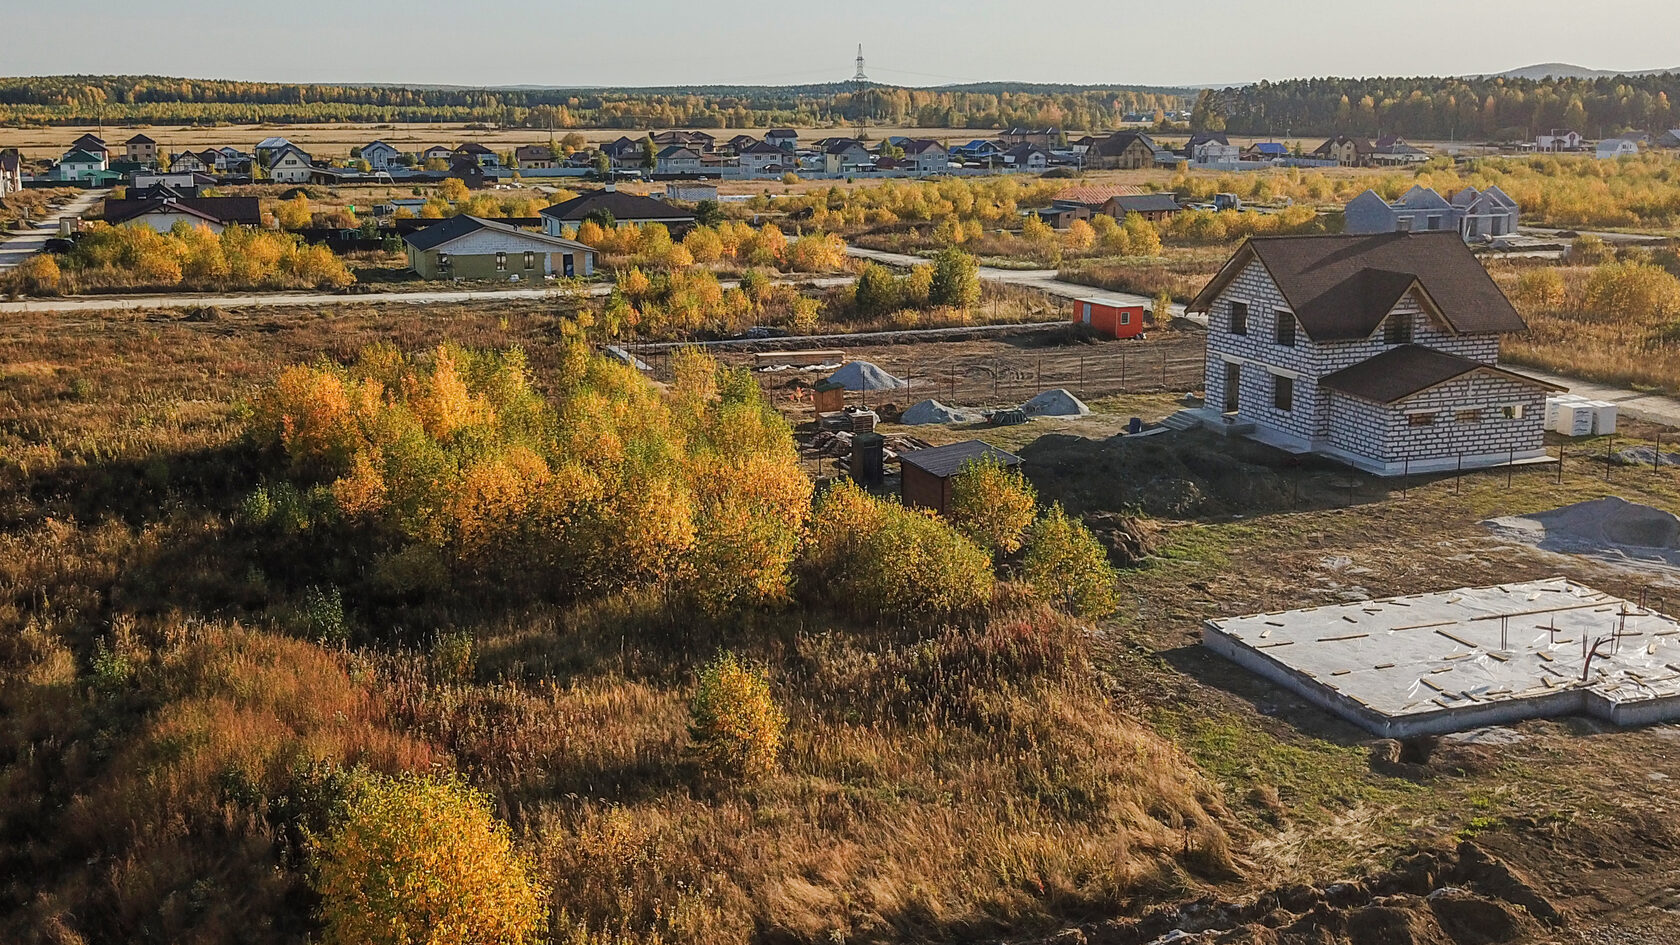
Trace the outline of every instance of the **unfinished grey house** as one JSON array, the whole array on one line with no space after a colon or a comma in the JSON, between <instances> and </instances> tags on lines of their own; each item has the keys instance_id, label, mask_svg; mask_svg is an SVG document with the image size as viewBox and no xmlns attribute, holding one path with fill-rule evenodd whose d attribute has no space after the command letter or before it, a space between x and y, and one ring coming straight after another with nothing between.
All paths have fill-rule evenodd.
<instances>
[{"instance_id":1,"label":"unfinished grey house","mask_svg":"<svg viewBox=\"0 0 1680 945\"><path fill-rule=\"evenodd\" d=\"M1525 323L1454 231L1426 233L1252 238L1244 243L1187 309L1207 314L1206 405L1194 414L1205 426L1245 435L1295 453L1318 453L1381 476L1544 460L1545 395L1560 388L1498 366L1501 335L1526 330Z\"/></svg>"},{"instance_id":2,"label":"unfinished grey house","mask_svg":"<svg viewBox=\"0 0 1680 945\"><path fill-rule=\"evenodd\" d=\"M1371 190L1366 190L1347 204L1344 210L1344 233L1359 235L1400 232L1456 231L1468 242L1507 236L1516 233L1520 211L1514 200L1497 187L1491 186L1483 192L1469 186L1448 199L1431 189L1415 186L1397 201L1390 203Z\"/></svg>"}]
</instances>

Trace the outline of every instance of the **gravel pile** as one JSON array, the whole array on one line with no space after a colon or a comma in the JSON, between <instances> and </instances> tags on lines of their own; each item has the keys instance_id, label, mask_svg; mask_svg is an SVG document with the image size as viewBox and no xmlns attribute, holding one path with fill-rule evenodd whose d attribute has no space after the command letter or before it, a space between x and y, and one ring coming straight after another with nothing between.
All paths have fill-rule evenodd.
<instances>
[{"instance_id":1,"label":"gravel pile","mask_svg":"<svg viewBox=\"0 0 1680 945\"><path fill-rule=\"evenodd\" d=\"M869 361L852 361L830 375L828 381L842 385L847 391L873 391L898 389L910 386L907 381L894 376Z\"/></svg>"},{"instance_id":2,"label":"gravel pile","mask_svg":"<svg viewBox=\"0 0 1680 945\"><path fill-rule=\"evenodd\" d=\"M1548 551L1585 556L1617 564L1667 569L1680 567L1680 517L1660 509L1611 496L1527 516L1510 516L1492 519L1482 523L1497 535Z\"/></svg>"},{"instance_id":3,"label":"gravel pile","mask_svg":"<svg viewBox=\"0 0 1680 945\"><path fill-rule=\"evenodd\" d=\"M1089 408L1065 389L1053 389L1040 393L1020 406L1028 417L1067 416L1084 416L1090 413Z\"/></svg>"},{"instance_id":4,"label":"gravel pile","mask_svg":"<svg viewBox=\"0 0 1680 945\"><path fill-rule=\"evenodd\" d=\"M920 402L905 410L898 422L908 425L939 424L969 422L975 422L982 418L977 413L947 406L935 400L928 399Z\"/></svg>"}]
</instances>

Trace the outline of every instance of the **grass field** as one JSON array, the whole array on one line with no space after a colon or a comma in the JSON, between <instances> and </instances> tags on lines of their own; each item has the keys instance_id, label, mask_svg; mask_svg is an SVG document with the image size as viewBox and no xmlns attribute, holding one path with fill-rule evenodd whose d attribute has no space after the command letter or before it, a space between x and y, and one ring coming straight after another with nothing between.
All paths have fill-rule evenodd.
<instances>
[{"instance_id":1,"label":"grass field","mask_svg":"<svg viewBox=\"0 0 1680 945\"><path fill-rule=\"evenodd\" d=\"M1376 762L1366 735L1202 652L1195 644L1202 618L1563 573L1622 596L1674 592L1672 580L1512 546L1484 532L1479 520L1610 494L1680 509L1680 471L1603 469L1580 443L1561 473L1549 468L1384 482L1213 437L1157 438L1132 460L1105 440L1131 417L1171 412L1183 388L1114 380L1113 358L1183 349L1185 338L1071 346L1010 340L860 348L882 364L1012 363L1108 361L1108 386L1089 390L1092 416L999 429L887 428L943 441L978 435L1019 453L1040 493L1099 523L1134 516L1150 554L1122 575L1123 607L1091 632L1016 602L978 631L868 628L811 608L756 613L728 626L655 620L634 597L581 605L460 598L443 589L400 601L354 578L355 543L338 531L266 539L248 530L239 511L265 468L243 437L245 402L285 364L347 359L375 340L418 352L447 339L478 347L522 346L540 386L555 381L562 314L546 304L383 306L374 301L338 309L230 311L211 321L154 315L30 316L0 323L0 632L1 828L8 839L0 925L8 941L131 940L301 942L313 927L294 834L311 789L303 760L459 770L490 791L552 890L556 941L591 933L611 942L908 941L1042 937L1066 926L1148 942L1128 924L1156 905L1247 902L1258 889L1368 877L1400 855L1476 841L1582 926L1635 929L1660 942L1676 930L1659 890L1676 884L1680 821L1664 784L1680 775L1680 750L1667 727L1616 732L1580 719L1526 723L1502 746L1445 743L1413 761ZM783 773L747 790L696 789L684 765L684 703L694 665L724 643L766 662L791 723ZM1357 924L1400 905L1360 888L1325 906L1324 921ZM981 383L958 388L957 404L1016 399L1044 379L995 400ZM320 626L340 627L351 647L317 643ZM346 581L338 610L320 592L326 580ZM1635 423L1618 442L1651 435Z\"/></svg>"}]
</instances>

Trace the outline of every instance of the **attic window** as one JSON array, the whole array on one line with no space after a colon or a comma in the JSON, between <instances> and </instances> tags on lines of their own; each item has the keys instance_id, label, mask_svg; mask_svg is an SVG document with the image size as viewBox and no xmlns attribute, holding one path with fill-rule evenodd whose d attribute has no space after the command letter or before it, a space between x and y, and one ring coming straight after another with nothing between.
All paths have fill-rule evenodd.
<instances>
[{"instance_id":1,"label":"attic window","mask_svg":"<svg viewBox=\"0 0 1680 945\"><path fill-rule=\"evenodd\" d=\"M1296 343L1296 320L1292 313L1278 309L1275 313L1276 325L1276 343L1281 346L1288 347L1294 347Z\"/></svg>"},{"instance_id":2,"label":"attic window","mask_svg":"<svg viewBox=\"0 0 1680 945\"><path fill-rule=\"evenodd\" d=\"M1412 340L1412 321L1409 315L1396 314L1388 317L1384 323L1384 342L1391 345L1409 344Z\"/></svg>"},{"instance_id":3,"label":"attic window","mask_svg":"<svg viewBox=\"0 0 1680 945\"><path fill-rule=\"evenodd\" d=\"M1232 301L1230 309L1230 333L1234 335L1247 335L1247 328L1248 307L1245 302L1238 302Z\"/></svg>"}]
</instances>

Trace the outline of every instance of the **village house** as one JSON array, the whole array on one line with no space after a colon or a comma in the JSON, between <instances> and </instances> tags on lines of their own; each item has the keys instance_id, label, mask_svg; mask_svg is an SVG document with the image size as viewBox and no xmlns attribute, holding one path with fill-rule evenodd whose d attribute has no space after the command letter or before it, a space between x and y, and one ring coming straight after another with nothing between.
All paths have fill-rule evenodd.
<instances>
[{"instance_id":1,"label":"village house","mask_svg":"<svg viewBox=\"0 0 1680 945\"><path fill-rule=\"evenodd\" d=\"M1158 148L1155 143L1148 135L1134 131L1120 131L1100 140L1086 153L1085 162L1088 167L1102 169L1141 169L1154 167Z\"/></svg>"},{"instance_id":2,"label":"village house","mask_svg":"<svg viewBox=\"0 0 1680 945\"><path fill-rule=\"evenodd\" d=\"M1582 135L1572 130L1554 130L1547 134L1537 135L1535 139L1535 150L1541 152L1570 152L1582 150L1584 144Z\"/></svg>"},{"instance_id":3,"label":"village house","mask_svg":"<svg viewBox=\"0 0 1680 945\"><path fill-rule=\"evenodd\" d=\"M1268 142L1257 142L1240 151L1240 160L1251 161L1272 161L1289 157L1289 149L1280 142L1270 141Z\"/></svg>"},{"instance_id":4,"label":"village house","mask_svg":"<svg viewBox=\"0 0 1680 945\"><path fill-rule=\"evenodd\" d=\"M1132 195L1118 194L1103 203L1100 212L1120 220L1131 214L1136 214L1148 221L1160 221L1168 219L1182 210L1172 193L1149 193Z\"/></svg>"},{"instance_id":5,"label":"village house","mask_svg":"<svg viewBox=\"0 0 1680 945\"><path fill-rule=\"evenodd\" d=\"M1389 135L1379 138L1374 144L1370 157L1370 164L1377 166L1401 166L1422 163L1429 161L1429 155L1422 150L1411 145L1398 136Z\"/></svg>"},{"instance_id":6,"label":"village house","mask_svg":"<svg viewBox=\"0 0 1680 945\"><path fill-rule=\"evenodd\" d=\"M101 156L108 163L110 159L109 149L103 139L97 135L90 133L84 133L71 143L66 152L80 150Z\"/></svg>"},{"instance_id":7,"label":"village house","mask_svg":"<svg viewBox=\"0 0 1680 945\"><path fill-rule=\"evenodd\" d=\"M266 164L271 161L274 155L286 147L295 147L288 139L278 136L270 136L259 141L253 150L253 156L260 163Z\"/></svg>"},{"instance_id":8,"label":"village house","mask_svg":"<svg viewBox=\"0 0 1680 945\"><path fill-rule=\"evenodd\" d=\"M1241 157L1241 149L1226 142L1215 140L1203 140L1187 147L1192 164L1201 166L1239 163Z\"/></svg>"},{"instance_id":9,"label":"village house","mask_svg":"<svg viewBox=\"0 0 1680 945\"><path fill-rule=\"evenodd\" d=\"M949 170L950 161L948 153L944 147L937 142L925 139L917 139L906 142L902 147L904 154L903 162L919 175L942 174Z\"/></svg>"},{"instance_id":10,"label":"village house","mask_svg":"<svg viewBox=\"0 0 1680 945\"><path fill-rule=\"evenodd\" d=\"M1598 142L1595 153L1596 159L1603 160L1625 157L1638 156L1640 149L1637 141L1628 137L1606 139Z\"/></svg>"},{"instance_id":11,"label":"village house","mask_svg":"<svg viewBox=\"0 0 1680 945\"><path fill-rule=\"evenodd\" d=\"M737 166L750 173L761 173L772 167L779 167L789 159L789 153L765 141L755 141L737 152Z\"/></svg>"},{"instance_id":12,"label":"village house","mask_svg":"<svg viewBox=\"0 0 1680 945\"><path fill-rule=\"evenodd\" d=\"M1205 425L1243 434L1291 452L1321 454L1380 475L1476 467L1544 458L1545 397L1557 387L1498 366L1501 335L1526 330L1525 323L1456 233L1436 233L1249 238L1187 308L1207 315L1206 406L1196 413Z\"/></svg>"},{"instance_id":13,"label":"village house","mask_svg":"<svg viewBox=\"0 0 1680 945\"><path fill-rule=\"evenodd\" d=\"M1466 241L1512 235L1517 231L1519 209L1514 200L1495 185L1482 192L1470 186L1455 194L1450 200L1427 188L1415 186L1397 201L1389 203L1372 191L1366 190L1347 204L1344 210L1344 232L1359 235L1398 232L1458 231Z\"/></svg>"},{"instance_id":14,"label":"village house","mask_svg":"<svg viewBox=\"0 0 1680 945\"><path fill-rule=\"evenodd\" d=\"M190 151L184 151L169 158L169 170L174 173L205 173L213 169L206 163L200 154Z\"/></svg>"},{"instance_id":15,"label":"village house","mask_svg":"<svg viewBox=\"0 0 1680 945\"><path fill-rule=\"evenodd\" d=\"M673 146L687 147L699 154L708 153L714 149L715 137L705 132L672 130L655 133L651 137L656 148L660 150Z\"/></svg>"},{"instance_id":16,"label":"village house","mask_svg":"<svg viewBox=\"0 0 1680 945\"><path fill-rule=\"evenodd\" d=\"M735 135L726 142L723 149L732 154L737 155L759 141L754 136L745 133Z\"/></svg>"},{"instance_id":17,"label":"village house","mask_svg":"<svg viewBox=\"0 0 1680 945\"><path fill-rule=\"evenodd\" d=\"M871 167L873 163L872 154L859 142L852 139L835 139L830 141L824 149L824 172L830 174L850 173Z\"/></svg>"},{"instance_id":18,"label":"village house","mask_svg":"<svg viewBox=\"0 0 1680 945\"><path fill-rule=\"evenodd\" d=\"M157 161L158 153L157 142L141 132L129 138L125 143L124 155L126 160L142 164L153 164Z\"/></svg>"},{"instance_id":19,"label":"village house","mask_svg":"<svg viewBox=\"0 0 1680 945\"><path fill-rule=\"evenodd\" d=\"M1092 208L1081 205L1054 204L1049 207L1028 209L1020 211L1022 217L1035 216L1055 229L1065 229L1077 220L1089 220L1093 214Z\"/></svg>"},{"instance_id":20,"label":"village house","mask_svg":"<svg viewBox=\"0 0 1680 945\"><path fill-rule=\"evenodd\" d=\"M268 167L268 176L271 181L278 183L306 183L310 181L313 169L311 156L294 145L288 144L271 154Z\"/></svg>"},{"instance_id":21,"label":"village house","mask_svg":"<svg viewBox=\"0 0 1680 945\"><path fill-rule=\"evenodd\" d=\"M404 237L410 268L426 280L476 280L514 282L538 280L551 276L588 277L594 273L597 255L595 249L570 239L523 230L507 224L463 214L448 219Z\"/></svg>"},{"instance_id":22,"label":"village house","mask_svg":"<svg viewBox=\"0 0 1680 945\"><path fill-rule=\"evenodd\" d=\"M670 200L676 200L693 203L708 200L717 202L719 194L716 184L681 182L674 182L666 184L665 199Z\"/></svg>"},{"instance_id":23,"label":"village house","mask_svg":"<svg viewBox=\"0 0 1680 945\"><path fill-rule=\"evenodd\" d=\"M361 148L358 157L367 163L370 169L374 171L387 171L398 164L402 153L399 149L380 140L375 140Z\"/></svg>"},{"instance_id":24,"label":"village house","mask_svg":"<svg viewBox=\"0 0 1680 945\"><path fill-rule=\"evenodd\" d=\"M1311 153L1313 157L1322 160L1332 160L1343 167L1364 167L1370 165L1373 146L1367 141L1343 135L1338 135L1326 141Z\"/></svg>"},{"instance_id":25,"label":"village house","mask_svg":"<svg viewBox=\"0 0 1680 945\"><path fill-rule=\"evenodd\" d=\"M1655 147L1667 149L1673 149L1680 148L1680 129L1669 129L1660 134L1653 143Z\"/></svg>"},{"instance_id":26,"label":"village house","mask_svg":"<svg viewBox=\"0 0 1680 945\"><path fill-rule=\"evenodd\" d=\"M145 225L160 233L168 233L179 222L204 227L215 233L220 233L229 225L261 226L260 201L255 197L204 197L171 195L166 187L154 188L156 195L124 199L106 198L103 213L106 222L112 225L138 224Z\"/></svg>"},{"instance_id":27,"label":"village house","mask_svg":"<svg viewBox=\"0 0 1680 945\"><path fill-rule=\"evenodd\" d=\"M600 150L607 155L613 168L623 168L638 167L642 164L646 150L646 142L623 136L602 146Z\"/></svg>"},{"instance_id":28,"label":"village house","mask_svg":"<svg viewBox=\"0 0 1680 945\"><path fill-rule=\"evenodd\" d=\"M702 170L701 154L691 147L680 145L671 145L660 151L656 158L656 173L676 175L683 174L697 174Z\"/></svg>"},{"instance_id":29,"label":"village house","mask_svg":"<svg viewBox=\"0 0 1680 945\"><path fill-rule=\"evenodd\" d=\"M785 151L793 151L798 149L798 132L790 128L775 128L768 131L764 140L773 146Z\"/></svg>"},{"instance_id":30,"label":"village house","mask_svg":"<svg viewBox=\"0 0 1680 945\"><path fill-rule=\"evenodd\" d=\"M1001 141L1007 146L1030 144L1046 150L1056 145L1063 137L1061 129L1054 127L1035 129L1019 127L1012 127L999 136Z\"/></svg>"},{"instance_id":31,"label":"village house","mask_svg":"<svg viewBox=\"0 0 1680 945\"><path fill-rule=\"evenodd\" d=\"M567 230L574 229L590 218L602 219L609 218L616 224L662 223L678 237L695 223L694 214L653 198L621 191L610 185L605 189L591 191L541 210L544 232L552 236L563 236Z\"/></svg>"},{"instance_id":32,"label":"village house","mask_svg":"<svg viewBox=\"0 0 1680 945\"><path fill-rule=\"evenodd\" d=\"M513 155L515 167L522 169L548 169L556 166L556 156L553 148L546 145L527 145L516 148Z\"/></svg>"},{"instance_id":33,"label":"village house","mask_svg":"<svg viewBox=\"0 0 1680 945\"><path fill-rule=\"evenodd\" d=\"M454 152L452 147L445 145L438 145L427 148L420 153L422 165L434 161L451 162Z\"/></svg>"},{"instance_id":34,"label":"village house","mask_svg":"<svg viewBox=\"0 0 1680 945\"><path fill-rule=\"evenodd\" d=\"M107 168L107 159L104 152L91 152L80 149L73 149L64 155L53 168L49 176L54 180L82 182L97 179Z\"/></svg>"},{"instance_id":35,"label":"village house","mask_svg":"<svg viewBox=\"0 0 1680 945\"><path fill-rule=\"evenodd\" d=\"M1003 154L1003 163L1018 170L1041 171L1049 166L1050 155L1046 150L1038 146L1030 144L1021 144L1011 148Z\"/></svg>"},{"instance_id":36,"label":"village house","mask_svg":"<svg viewBox=\"0 0 1680 945\"><path fill-rule=\"evenodd\" d=\"M487 169L496 169L502 166L501 158L497 153L481 144L474 142L468 142L460 145L453 151L450 159L452 163L457 163L463 160L469 160L480 168Z\"/></svg>"},{"instance_id":37,"label":"village house","mask_svg":"<svg viewBox=\"0 0 1680 945\"><path fill-rule=\"evenodd\" d=\"M987 139L974 139L964 144L955 146L948 152L953 160L969 161L989 165L1000 161L1005 148L997 142Z\"/></svg>"}]
</instances>

